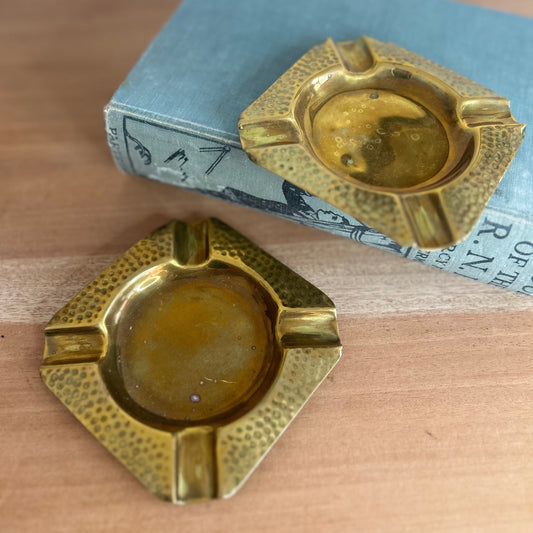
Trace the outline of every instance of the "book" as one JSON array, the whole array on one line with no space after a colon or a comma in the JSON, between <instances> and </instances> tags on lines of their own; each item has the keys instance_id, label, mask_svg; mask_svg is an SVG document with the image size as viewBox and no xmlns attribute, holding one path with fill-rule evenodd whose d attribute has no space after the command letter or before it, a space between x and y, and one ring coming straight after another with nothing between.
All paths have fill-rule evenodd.
<instances>
[{"instance_id":1,"label":"book","mask_svg":"<svg viewBox=\"0 0 533 533\"><path fill-rule=\"evenodd\" d=\"M251 162L241 148L237 127L239 115L312 46L331 37L337 41L353 41L363 34L404 47L487 87L510 100L512 112L519 122L533 124L531 85L533 81L533 19L508 14L446 0L332 0L326 3L319 0L230 0L185 0L149 47L105 108L107 140L117 165L126 173L141 175L260 210L383 249L400 256L519 293L533 295L533 156L530 131L526 131L525 140L470 236L463 242L443 250L429 252L402 246L337 209Z\"/></svg>"}]
</instances>

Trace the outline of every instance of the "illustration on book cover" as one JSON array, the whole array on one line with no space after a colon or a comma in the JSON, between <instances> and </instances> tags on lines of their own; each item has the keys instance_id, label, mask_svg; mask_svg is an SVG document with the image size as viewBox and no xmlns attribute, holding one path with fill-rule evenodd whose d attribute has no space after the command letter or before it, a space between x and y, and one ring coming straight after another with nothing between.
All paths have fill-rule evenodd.
<instances>
[{"instance_id":1,"label":"illustration on book cover","mask_svg":"<svg viewBox=\"0 0 533 533\"><path fill-rule=\"evenodd\" d=\"M189 188L201 193L243 205L327 231L342 235L362 243L371 245L404 256L409 248L405 248L371 228L352 219L300 188L280 178L276 188L262 187L260 183L248 183L243 176L233 179L226 173L221 173L221 179L216 176L216 169L226 158L237 157L246 159L243 153L225 143L211 139L202 138L195 134L186 135L183 131L179 136L173 136L174 143L164 142L169 135L158 138L158 142L151 142L149 149L140 139L148 136L142 132L150 124L129 118L124 125L124 132L129 162L134 174L147 175L153 179ZM150 131L150 138L154 137L154 132ZM231 153L239 152L237 156ZM227 184L232 181L232 186Z\"/></svg>"}]
</instances>

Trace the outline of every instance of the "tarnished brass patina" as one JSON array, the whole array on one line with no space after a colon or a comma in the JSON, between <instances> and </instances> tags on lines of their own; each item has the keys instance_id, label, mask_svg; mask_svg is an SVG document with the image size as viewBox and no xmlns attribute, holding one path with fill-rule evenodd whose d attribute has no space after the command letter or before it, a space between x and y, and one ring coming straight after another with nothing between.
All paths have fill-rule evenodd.
<instances>
[{"instance_id":1,"label":"tarnished brass patina","mask_svg":"<svg viewBox=\"0 0 533 533\"><path fill-rule=\"evenodd\" d=\"M355 42L334 43L331 39L309 51L241 115L239 126L242 145L253 161L383 233L405 246L414 245L423 249L441 249L463 240L472 229L519 147L524 135L524 125L517 123L511 115L509 101L484 87L417 55L392 44L364 37Z\"/></svg>"},{"instance_id":2,"label":"tarnished brass patina","mask_svg":"<svg viewBox=\"0 0 533 533\"><path fill-rule=\"evenodd\" d=\"M44 360L40 373L47 386L102 444L157 496L178 503L231 496L244 482L339 359L341 353L334 305L326 295L223 223L212 219L190 224L171 222L139 242L94 280L54 316L46 328Z\"/></svg>"}]
</instances>

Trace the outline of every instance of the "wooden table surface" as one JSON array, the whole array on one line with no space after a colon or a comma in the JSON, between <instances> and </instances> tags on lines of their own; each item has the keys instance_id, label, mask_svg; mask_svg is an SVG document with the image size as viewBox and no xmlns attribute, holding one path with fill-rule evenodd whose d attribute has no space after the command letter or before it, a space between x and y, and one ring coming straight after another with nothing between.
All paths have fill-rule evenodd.
<instances>
[{"instance_id":1,"label":"wooden table surface","mask_svg":"<svg viewBox=\"0 0 533 533\"><path fill-rule=\"evenodd\" d=\"M104 137L102 107L175 7L175 0L49 1L16 0L1 5L0 108L0 528L1 532L146 531L224 532L228 531L281 532L533 532L533 298L476 283L308 228L151 181L122 174L113 164ZM38 372L43 350L43 327L50 317L84 285L139 238L172 218L191 220L217 215L328 293L336 303L345 356L235 498L181 508L158 500L106 451L43 385ZM533 16L531 0L477 0L481 4Z\"/></svg>"}]
</instances>

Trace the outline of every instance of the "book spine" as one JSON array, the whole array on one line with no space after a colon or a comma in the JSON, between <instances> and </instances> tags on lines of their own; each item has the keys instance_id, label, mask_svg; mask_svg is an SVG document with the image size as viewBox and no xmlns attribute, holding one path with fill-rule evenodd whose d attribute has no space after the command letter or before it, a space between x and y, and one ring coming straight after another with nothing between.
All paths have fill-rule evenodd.
<instances>
[{"instance_id":1,"label":"book spine","mask_svg":"<svg viewBox=\"0 0 533 533\"><path fill-rule=\"evenodd\" d=\"M487 206L471 234L464 242L443 250L429 252L402 246L321 200L251 162L241 148L238 138L230 134L172 120L116 105L111 102L105 110L107 140L116 163L124 172L143 176L253 208L360 242L429 265L495 286L509 289L522 294L533 295L533 221Z\"/></svg>"}]
</instances>

